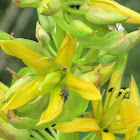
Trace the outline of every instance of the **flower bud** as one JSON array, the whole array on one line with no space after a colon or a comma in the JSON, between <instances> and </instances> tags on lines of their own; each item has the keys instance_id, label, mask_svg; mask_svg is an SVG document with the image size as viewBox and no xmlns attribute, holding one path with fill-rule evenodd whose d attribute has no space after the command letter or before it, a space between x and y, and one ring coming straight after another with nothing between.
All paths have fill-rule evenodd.
<instances>
[{"instance_id":1,"label":"flower bud","mask_svg":"<svg viewBox=\"0 0 140 140\"><path fill-rule=\"evenodd\" d=\"M95 61L98 57L99 53L99 50L95 49L91 49L91 51L90 49L86 55L85 54L85 59L86 63L91 63Z\"/></svg>"},{"instance_id":2,"label":"flower bud","mask_svg":"<svg viewBox=\"0 0 140 140\"><path fill-rule=\"evenodd\" d=\"M33 78L29 76L28 77L22 78L21 78L14 83L11 87L12 88L8 88L10 89L6 92L5 97L5 101L8 101L16 91L17 90L27 84L33 80Z\"/></svg>"},{"instance_id":3,"label":"flower bud","mask_svg":"<svg viewBox=\"0 0 140 140\"><path fill-rule=\"evenodd\" d=\"M45 16L38 13L39 20L42 27L45 31L50 33L54 31L55 25L55 21L51 18L53 17L47 16Z\"/></svg>"},{"instance_id":4,"label":"flower bud","mask_svg":"<svg viewBox=\"0 0 140 140\"><path fill-rule=\"evenodd\" d=\"M72 26L80 30L93 34L95 32L93 30L81 21L79 20L74 20L71 22L71 26Z\"/></svg>"},{"instance_id":5,"label":"flower bud","mask_svg":"<svg viewBox=\"0 0 140 140\"><path fill-rule=\"evenodd\" d=\"M112 45L112 48L105 50L109 53L108 54L116 56L126 53L136 45L140 42L140 30L136 31L135 31L126 35L123 35L121 39L118 39L118 42L116 39L116 43L113 47ZM115 40L114 41L115 43Z\"/></svg>"},{"instance_id":6,"label":"flower bud","mask_svg":"<svg viewBox=\"0 0 140 140\"><path fill-rule=\"evenodd\" d=\"M30 135L28 130L22 129L18 129L12 126L9 122L5 113L4 112L0 112L0 138L6 140L12 140L10 139L18 140L18 139L22 140L29 139Z\"/></svg>"},{"instance_id":7,"label":"flower bud","mask_svg":"<svg viewBox=\"0 0 140 140\"><path fill-rule=\"evenodd\" d=\"M112 0L85 0L85 1L88 5L90 7L99 7L107 10L111 12L116 12L121 14L127 17L130 17L125 21L124 22L124 23L133 24L140 24L140 14L124 6L123 6L116 2Z\"/></svg>"},{"instance_id":8,"label":"flower bud","mask_svg":"<svg viewBox=\"0 0 140 140\"><path fill-rule=\"evenodd\" d=\"M88 8L90 9L86 12L85 16L88 21L94 24L113 24L125 21L129 18L128 17L123 15L123 14L115 12L109 11L105 9L97 7L91 7L93 8Z\"/></svg>"},{"instance_id":9,"label":"flower bud","mask_svg":"<svg viewBox=\"0 0 140 140\"><path fill-rule=\"evenodd\" d=\"M41 2L41 0L13 0L13 2L15 2L18 6L22 8L25 7L37 7L35 8L39 7L39 6Z\"/></svg>"},{"instance_id":10,"label":"flower bud","mask_svg":"<svg viewBox=\"0 0 140 140\"><path fill-rule=\"evenodd\" d=\"M39 8L39 13L43 15L50 16L56 14L59 10L61 6L61 4L60 0L43 0Z\"/></svg>"},{"instance_id":11,"label":"flower bud","mask_svg":"<svg viewBox=\"0 0 140 140\"><path fill-rule=\"evenodd\" d=\"M110 77L113 72L115 64L114 62L113 64L112 64L108 66L102 67L101 65L97 65L99 66L93 71L86 73L82 75L81 76L80 78L86 81L88 81L95 85L97 87L101 87L104 83L108 82L107 81Z\"/></svg>"}]
</instances>

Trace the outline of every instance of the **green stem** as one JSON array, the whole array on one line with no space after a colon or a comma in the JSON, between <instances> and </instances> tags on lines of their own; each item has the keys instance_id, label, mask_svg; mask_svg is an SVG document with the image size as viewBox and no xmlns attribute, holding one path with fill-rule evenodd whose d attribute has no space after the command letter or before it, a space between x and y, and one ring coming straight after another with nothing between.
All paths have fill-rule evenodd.
<instances>
[{"instance_id":1,"label":"green stem","mask_svg":"<svg viewBox=\"0 0 140 140\"><path fill-rule=\"evenodd\" d=\"M47 140L55 140L49 133L44 130L38 130L46 139Z\"/></svg>"},{"instance_id":2,"label":"green stem","mask_svg":"<svg viewBox=\"0 0 140 140\"><path fill-rule=\"evenodd\" d=\"M57 133L56 140L61 140L61 132L57 130Z\"/></svg>"},{"instance_id":3,"label":"green stem","mask_svg":"<svg viewBox=\"0 0 140 140\"><path fill-rule=\"evenodd\" d=\"M57 54L49 43L48 42L47 46L51 53L55 56L57 55Z\"/></svg>"},{"instance_id":4,"label":"green stem","mask_svg":"<svg viewBox=\"0 0 140 140\"><path fill-rule=\"evenodd\" d=\"M30 130L30 133L35 139L40 140L44 140L36 131L32 130Z\"/></svg>"},{"instance_id":5,"label":"green stem","mask_svg":"<svg viewBox=\"0 0 140 140\"><path fill-rule=\"evenodd\" d=\"M83 47L81 46L80 45L76 54L75 61L78 61L80 57L83 50Z\"/></svg>"},{"instance_id":6,"label":"green stem","mask_svg":"<svg viewBox=\"0 0 140 140\"><path fill-rule=\"evenodd\" d=\"M57 47L57 41L56 36L54 32L51 32L51 35L55 45ZM57 48L57 49L58 49L59 48Z\"/></svg>"},{"instance_id":7,"label":"green stem","mask_svg":"<svg viewBox=\"0 0 140 140\"><path fill-rule=\"evenodd\" d=\"M64 17L68 24L69 23L70 24L71 23L71 19L68 14L68 12L64 11Z\"/></svg>"},{"instance_id":8,"label":"green stem","mask_svg":"<svg viewBox=\"0 0 140 140\"><path fill-rule=\"evenodd\" d=\"M68 1L70 2L65 2L66 5L82 5L84 3L81 1Z\"/></svg>"},{"instance_id":9,"label":"green stem","mask_svg":"<svg viewBox=\"0 0 140 140\"><path fill-rule=\"evenodd\" d=\"M71 13L81 15L85 15L85 11L78 10L71 8L69 8L69 7L65 5L64 7L63 5L63 9L68 12Z\"/></svg>"},{"instance_id":10,"label":"green stem","mask_svg":"<svg viewBox=\"0 0 140 140\"><path fill-rule=\"evenodd\" d=\"M50 131L54 138L56 138L56 136L57 136L55 131L51 126L47 128L50 130L48 131Z\"/></svg>"},{"instance_id":11,"label":"green stem","mask_svg":"<svg viewBox=\"0 0 140 140\"><path fill-rule=\"evenodd\" d=\"M39 140L37 139L30 137L29 140Z\"/></svg>"},{"instance_id":12,"label":"green stem","mask_svg":"<svg viewBox=\"0 0 140 140\"><path fill-rule=\"evenodd\" d=\"M82 140L92 140L90 139L94 136L95 138L95 135L92 131L91 133L84 137Z\"/></svg>"}]
</instances>

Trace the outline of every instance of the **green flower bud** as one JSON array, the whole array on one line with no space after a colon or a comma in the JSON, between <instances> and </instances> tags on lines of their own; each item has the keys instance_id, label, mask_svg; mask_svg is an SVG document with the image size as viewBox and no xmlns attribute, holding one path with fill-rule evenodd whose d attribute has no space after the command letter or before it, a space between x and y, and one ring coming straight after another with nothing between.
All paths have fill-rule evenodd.
<instances>
[{"instance_id":1,"label":"green flower bud","mask_svg":"<svg viewBox=\"0 0 140 140\"><path fill-rule=\"evenodd\" d=\"M119 40L118 41L118 45L116 40L116 45L112 46L112 48L110 49L105 50L109 53L108 54L116 56L126 53L136 45L140 42L140 30L136 31L135 31L126 35L123 35L121 39ZM115 40L114 41L115 43Z\"/></svg>"},{"instance_id":2,"label":"green flower bud","mask_svg":"<svg viewBox=\"0 0 140 140\"><path fill-rule=\"evenodd\" d=\"M47 16L45 16L38 13L39 20L42 27L45 31L50 33L54 31L55 25L55 21L51 18L53 17Z\"/></svg>"},{"instance_id":3,"label":"green flower bud","mask_svg":"<svg viewBox=\"0 0 140 140\"><path fill-rule=\"evenodd\" d=\"M93 30L81 21L79 20L74 20L71 22L71 26L72 26L80 30L93 34L95 32Z\"/></svg>"},{"instance_id":4,"label":"green flower bud","mask_svg":"<svg viewBox=\"0 0 140 140\"><path fill-rule=\"evenodd\" d=\"M0 138L4 139L5 140L20 140L18 139L23 140L28 140L30 136L29 131L24 129L18 129L14 127L8 122L6 114L4 112L0 112Z\"/></svg>"},{"instance_id":5,"label":"green flower bud","mask_svg":"<svg viewBox=\"0 0 140 140\"><path fill-rule=\"evenodd\" d=\"M6 92L5 97L5 101L8 101L16 91L17 90L27 84L33 80L33 78L29 76L28 76L24 78L21 78L12 85L11 88L8 88L10 89Z\"/></svg>"},{"instance_id":6,"label":"green flower bud","mask_svg":"<svg viewBox=\"0 0 140 140\"><path fill-rule=\"evenodd\" d=\"M109 11L105 9L97 7L91 7L93 8L88 8L90 9L86 12L85 16L88 21L95 24L113 24L125 21L129 18L125 16L120 13Z\"/></svg>"},{"instance_id":7,"label":"green flower bud","mask_svg":"<svg viewBox=\"0 0 140 140\"><path fill-rule=\"evenodd\" d=\"M91 63L95 61L98 57L99 53L99 50L95 49L91 49L91 51L90 49L86 55L85 54L85 59L86 63Z\"/></svg>"},{"instance_id":8,"label":"green flower bud","mask_svg":"<svg viewBox=\"0 0 140 140\"><path fill-rule=\"evenodd\" d=\"M39 7L40 4L42 0L13 0L13 2L15 2L18 6L23 8L24 7L37 7L35 8Z\"/></svg>"},{"instance_id":9,"label":"green flower bud","mask_svg":"<svg viewBox=\"0 0 140 140\"><path fill-rule=\"evenodd\" d=\"M112 74L114 69L115 63L112 64L108 66L102 67L101 65L97 65L99 66L93 71L86 73L82 75L81 76L80 78L86 81L88 81L95 85L96 87L100 87L106 83L109 79L111 77L111 73Z\"/></svg>"},{"instance_id":10,"label":"green flower bud","mask_svg":"<svg viewBox=\"0 0 140 140\"><path fill-rule=\"evenodd\" d=\"M60 0L43 0L39 8L39 13L43 15L50 16L56 14L59 10L61 6L61 4Z\"/></svg>"}]
</instances>

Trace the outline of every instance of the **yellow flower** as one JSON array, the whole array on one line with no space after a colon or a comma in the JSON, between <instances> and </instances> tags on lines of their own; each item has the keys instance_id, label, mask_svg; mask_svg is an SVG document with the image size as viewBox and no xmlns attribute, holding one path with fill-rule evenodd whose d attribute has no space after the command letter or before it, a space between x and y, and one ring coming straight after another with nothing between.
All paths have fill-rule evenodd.
<instances>
[{"instance_id":1,"label":"yellow flower","mask_svg":"<svg viewBox=\"0 0 140 140\"><path fill-rule=\"evenodd\" d=\"M105 140L115 140L115 138L114 133L119 134L126 134L134 129L139 125L140 125L140 111L138 106L139 102L138 93L136 87L136 85L134 85L134 81L132 79L131 87L131 91L129 99L126 98L128 98L128 94L130 90L129 88L124 88L120 89L120 85L124 68L124 66L119 69L113 73L110 83L108 91L106 98L106 103L104 107L101 101L92 101L93 113L92 112L88 114L89 115L84 117L86 118L76 118L74 119L70 122L66 122L58 123L54 128L59 130L65 133L72 132L80 131L81 132L93 131L94 133L98 135L102 135L102 139ZM110 89L110 86L114 86L112 87ZM116 78L118 79L113 79ZM136 105L135 103L136 100Z\"/></svg>"},{"instance_id":2,"label":"yellow flower","mask_svg":"<svg viewBox=\"0 0 140 140\"><path fill-rule=\"evenodd\" d=\"M18 41L11 40L9 41L0 41L0 44L2 48L5 52L22 60L23 62L37 71L39 76L38 76L33 80L27 84L19 88L8 102L1 110L11 109L9 110L15 109L22 106L34 98L39 96L40 95L47 94L51 92L50 101L48 107L42 114L41 119L38 125L41 124L46 123L52 120L61 113L62 109L62 105L61 104L65 101L67 97L66 98L64 94L62 94L63 90L67 90L64 92L68 92L67 89L63 89L62 85L66 85L65 86L81 95L84 98L88 100L100 100L101 98L100 92L98 90L94 85L89 82L84 81L79 78L78 78L71 73L69 71L70 65L71 67L73 57L75 54L77 49L76 47L76 43L73 37L69 34L67 34L57 55L55 59L51 58L45 58L41 55L37 53L27 45ZM29 76L33 76L31 73Z\"/></svg>"},{"instance_id":3,"label":"yellow flower","mask_svg":"<svg viewBox=\"0 0 140 140\"><path fill-rule=\"evenodd\" d=\"M89 6L93 7L97 7L105 9L109 11L116 12L128 17L128 19L122 23L135 24L140 24L140 14L128 8L123 6L116 2L112 0L86 0L86 2Z\"/></svg>"}]
</instances>

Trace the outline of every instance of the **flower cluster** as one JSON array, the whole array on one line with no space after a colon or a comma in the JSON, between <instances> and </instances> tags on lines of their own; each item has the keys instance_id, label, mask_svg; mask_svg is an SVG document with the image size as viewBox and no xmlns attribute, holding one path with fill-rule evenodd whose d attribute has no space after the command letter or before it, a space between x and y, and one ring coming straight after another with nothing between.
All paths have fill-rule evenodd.
<instances>
[{"instance_id":1,"label":"flower cluster","mask_svg":"<svg viewBox=\"0 0 140 140\"><path fill-rule=\"evenodd\" d=\"M0 119L2 134L2 138L9 139L10 134L15 138L31 139L29 133L34 136L37 140L41 139L38 134L44 135L44 139L50 140L57 139L67 139L67 133L69 133L68 137L72 138L72 133L74 139L79 139L76 132L84 132L93 131L83 139L86 140L92 139L97 135L102 136L102 140L114 140L120 134L125 134L126 140L134 140L140 138L138 130L140 123L140 97L137 86L132 75L130 86L121 88L122 78L126 64L128 52L137 44L140 42L140 30L129 33L122 26L123 23L132 24L140 24L140 14L119 4L113 0L40 0L13 0L20 8L29 7L33 7L37 9L38 19L36 26L36 37L38 42L26 39L12 37L6 33L0 30L0 44L3 51L8 54L22 60L27 66L16 73L11 70L8 70L13 74L13 78L10 88L6 87L4 84L0 83ZM102 91L103 86L110 78L110 81L107 92ZM52 132L52 136L43 130L41 130L47 128ZM51 128L57 129L57 137L55 131ZM3 120L3 115L7 120ZM10 129L14 129L12 134ZM4 132L8 129L9 133ZM7 129L4 128L7 124ZM91 102L92 108L90 106Z\"/></svg>"}]
</instances>

